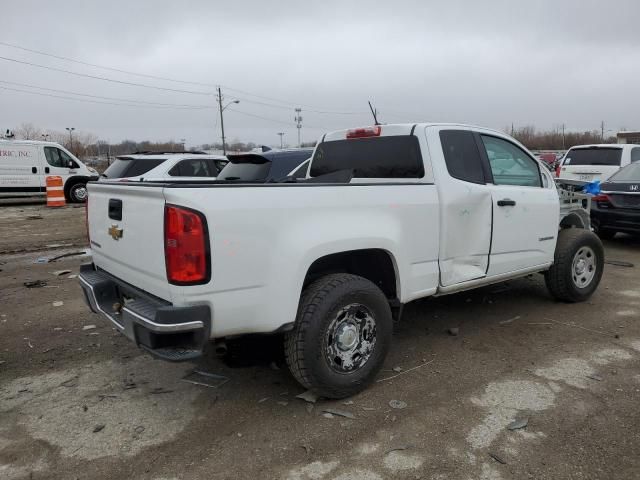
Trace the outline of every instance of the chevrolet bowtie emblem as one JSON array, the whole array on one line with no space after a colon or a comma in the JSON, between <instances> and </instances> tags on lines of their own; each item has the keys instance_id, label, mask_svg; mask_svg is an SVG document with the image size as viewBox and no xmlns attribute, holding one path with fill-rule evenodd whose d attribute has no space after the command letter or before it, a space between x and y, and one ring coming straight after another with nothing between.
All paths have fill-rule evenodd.
<instances>
[{"instance_id":1,"label":"chevrolet bowtie emblem","mask_svg":"<svg viewBox=\"0 0 640 480\"><path fill-rule=\"evenodd\" d=\"M117 227L119 226L115 225L112 225L108 230L109 235L115 240L118 240L123 237L123 229Z\"/></svg>"}]
</instances>

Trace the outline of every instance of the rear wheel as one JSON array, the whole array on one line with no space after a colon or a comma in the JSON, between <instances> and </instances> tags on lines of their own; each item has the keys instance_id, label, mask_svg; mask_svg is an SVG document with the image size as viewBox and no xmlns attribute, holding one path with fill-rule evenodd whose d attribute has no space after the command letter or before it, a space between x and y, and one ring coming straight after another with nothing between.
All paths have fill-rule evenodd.
<instances>
[{"instance_id":1,"label":"rear wheel","mask_svg":"<svg viewBox=\"0 0 640 480\"><path fill-rule=\"evenodd\" d=\"M393 322L388 300L380 289L367 279L352 274L330 274L316 281L303 292L294 329L286 335L285 342L286 359L293 376L305 387L319 395L328 398L342 398L350 396L366 388L373 380L381 368L390 346Z\"/></svg>"},{"instance_id":2,"label":"rear wheel","mask_svg":"<svg viewBox=\"0 0 640 480\"><path fill-rule=\"evenodd\" d=\"M604 264L604 250L600 239L592 232L581 229L566 229L559 232L554 259L554 264L545 274L545 282L550 293L558 300L569 302L579 302L587 300L597 288L602 276Z\"/></svg>"},{"instance_id":3,"label":"rear wheel","mask_svg":"<svg viewBox=\"0 0 640 480\"><path fill-rule=\"evenodd\" d=\"M83 203L87 200L88 192L87 187L85 183L77 183L73 184L69 190L69 198L70 202L77 203Z\"/></svg>"}]
</instances>

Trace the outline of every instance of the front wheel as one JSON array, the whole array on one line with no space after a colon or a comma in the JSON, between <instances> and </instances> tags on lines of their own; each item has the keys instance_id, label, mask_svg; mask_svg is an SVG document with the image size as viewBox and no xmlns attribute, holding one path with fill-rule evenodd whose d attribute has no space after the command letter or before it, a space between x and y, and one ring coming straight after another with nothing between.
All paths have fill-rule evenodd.
<instances>
[{"instance_id":1,"label":"front wheel","mask_svg":"<svg viewBox=\"0 0 640 480\"><path fill-rule=\"evenodd\" d=\"M601 242L597 235L589 231L581 229L566 229L559 232L554 259L554 264L545 274L545 280L548 290L554 298L567 302L579 302L586 301L596 290L601 280L604 264L604 250Z\"/></svg>"},{"instance_id":2,"label":"front wheel","mask_svg":"<svg viewBox=\"0 0 640 480\"><path fill-rule=\"evenodd\" d=\"M323 397L336 399L351 396L363 390L372 382L382 366L390 346L393 326L391 311L387 298L377 286L365 278L349 274L330 274L314 282L303 292L294 329L285 336L285 352L288 365L294 377L306 388Z\"/></svg>"},{"instance_id":3,"label":"front wheel","mask_svg":"<svg viewBox=\"0 0 640 480\"><path fill-rule=\"evenodd\" d=\"M77 203L83 203L87 200L88 192L86 184L82 183L73 184L69 190L69 198L70 202Z\"/></svg>"}]
</instances>

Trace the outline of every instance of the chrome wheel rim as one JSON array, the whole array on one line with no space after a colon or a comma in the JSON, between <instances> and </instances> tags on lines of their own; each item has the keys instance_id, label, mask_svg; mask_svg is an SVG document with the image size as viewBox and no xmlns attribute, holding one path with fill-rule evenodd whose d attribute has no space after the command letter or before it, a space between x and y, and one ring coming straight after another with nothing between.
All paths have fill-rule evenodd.
<instances>
[{"instance_id":1,"label":"chrome wheel rim","mask_svg":"<svg viewBox=\"0 0 640 480\"><path fill-rule=\"evenodd\" d=\"M584 246L584 247L579 248L574 256L572 264L572 279L576 287L581 288L585 288L589 286L595 276L597 267L596 264L596 256L593 250L589 247Z\"/></svg>"},{"instance_id":2,"label":"chrome wheel rim","mask_svg":"<svg viewBox=\"0 0 640 480\"><path fill-rule=\"evenodd\" d=\"M368 308L361 304L354 303L341 308L330 323L325 334L325 355L330 368L334 371L340 373L351 373L362 368L368 361L374 349L376 342L376 324L374 316Z\"/></svg>"},{"instance_id":3,"label":"chrome wheel rim","mask_svg":"<svg viewBox=\"0 0 640 480\"><path fill-rule=\"evenodd\" d=\"M74 195L78 201L82 201L86 200L88 193L86 186L82 186L74 189L73 192Z\"/></svg>"}]
</instances>

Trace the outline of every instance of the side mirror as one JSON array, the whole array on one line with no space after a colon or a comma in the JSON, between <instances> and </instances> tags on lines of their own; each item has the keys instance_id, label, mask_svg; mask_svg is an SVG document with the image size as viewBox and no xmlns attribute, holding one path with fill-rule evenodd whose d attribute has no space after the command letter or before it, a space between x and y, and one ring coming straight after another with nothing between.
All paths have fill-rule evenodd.
<instances>
[{"instance_id":1,"label":"side mirror","mask_svg":"<svg viewBox=\"0 0 640 480\"><path fill-rule=\"evenodd\" d=\"M70 169L74 169L75 167L76 169L75 164L72 160L69 160L67 166Z\"/></svg>"}]
</instances>

